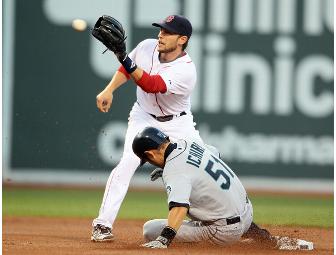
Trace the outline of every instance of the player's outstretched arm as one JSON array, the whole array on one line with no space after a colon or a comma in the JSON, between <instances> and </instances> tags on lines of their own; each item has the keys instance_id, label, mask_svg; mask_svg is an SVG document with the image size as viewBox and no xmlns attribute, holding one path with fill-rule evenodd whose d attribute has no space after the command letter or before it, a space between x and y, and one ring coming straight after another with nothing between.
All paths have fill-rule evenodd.
<instances>
[{"instance_id":1,"label":"player's outstretched arm","mask_svg":"<svg viewBox=\"0 0 336 255\"><path fill-rule=\"evenodd\" d=\"M104 15L99 18L94 27L92 31L92 35L98 40L103 43L106 47L114 53L121 64L123 68L122 71L127 78L132 77L136 84L143 89L146 93L165 93L167 89L166 85L160 75L150 75L136 65L136 64L128 55L126 51L126 45L125 41L126 37L125 32L120 22L108 15Z\"/></svg>"},{"instance_id":2,"label":"player's outstretched arm","mask_svg":"<svg viewBox=\"0 0 336 255\"><path fill-rule=\"evenodd\" d=\"M125 32L120 22L108 15L104 15L99 17L92 30L92 34L95 38L101 42L110 50L115 53L118 58L123 58L126 53L126 48L125 41L126 37ZM106 87L101 93L97 95L97 106L101 112L108 112L111 106L113 97L113 92L128 80L128 77L123 73L118 70L115 74L110 82Z\"/></svg>"},{"instance_id":3,"label":"player's outstretched arm","mask_svg":"<svg viewBox=\"0 0 336 255\"><path fill-rule=\"evenodd\" d=\"M113 92L123 84L127 81L127 79L125 75L121 72L117 71L114 75L112 79L102 92L99 93L96 98L97 108L102 112L108 112L112 104L113 96Z\"/></svg>"},{"instance_id":4,"label":"player's outstretched arm","mask_svg":"<svg viewBox=\"0 0 336 255\"><path fill-rule=\"evenodd\" d=\"M174 207L169 211L168 218L168 226L176 230L177 231L180 227L187 214L188 210L188 208L186 207Z\"/></svg>"}]
</instances>

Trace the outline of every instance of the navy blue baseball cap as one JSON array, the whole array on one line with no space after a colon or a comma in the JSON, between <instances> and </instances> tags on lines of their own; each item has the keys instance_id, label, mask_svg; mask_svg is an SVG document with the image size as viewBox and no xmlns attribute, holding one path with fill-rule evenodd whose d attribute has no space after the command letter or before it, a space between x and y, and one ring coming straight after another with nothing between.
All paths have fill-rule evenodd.
<instances>
[{"instance_id":1,"label":"navy blue baseball cap","mask_svg":"<svg viewBox=\"0 0 336 255\"><path fill-rule=\"evenodd\" d=\"M192 26L189 20L186 18L182 16L178 15L170 15L163 21L159 23L152 23L153 26L158 27L165 29L170 32L177 34L186 36L190 38L192 34Z\"/></svg>"}]
</instances>

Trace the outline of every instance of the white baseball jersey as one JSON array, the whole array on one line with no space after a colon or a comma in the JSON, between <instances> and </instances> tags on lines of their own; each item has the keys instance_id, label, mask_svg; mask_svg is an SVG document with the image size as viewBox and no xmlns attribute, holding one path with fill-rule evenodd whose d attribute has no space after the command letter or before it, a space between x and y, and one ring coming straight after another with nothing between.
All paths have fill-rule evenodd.
<instances>
[{"instance_id":1,"label":"white baseball jersey","mask_svg":"<svg viewBox=\"0 0 336 255\"><path fill-rule=\"evenodd\" d=\"M148 93L144 91L139 87L137 87L137 101L143 110L148 113L158 116L171 115L175 115L184 111L189 113L191 108L190 97L191 93L195 86L197 75L195 66L190 57L187 53L184 55L171 62L165 63L161 63L159 60L159 53L157 50L157 46L158 40L154 39L147 39L138 44L138 46L128 55L138 66L151 75L160 75L164 81L167 87L167 91L164 93Z\"/></svg>"},{"instance_id":2,"label":"white baseball jersey","mask_svg":"<svg viewBox=\"0 0 336 255\"><path fill-rule=\"evenodd\" d=\"M177 147L167 158L162 177L167 190L169 206L172 207L175 203L189 205L188 215L192 220L209 221L238 216L242 215L248 200L246 192L240 181L233 171L215 154L204 144L195 141L177 140Z\"/></svg>"}]
</instances>

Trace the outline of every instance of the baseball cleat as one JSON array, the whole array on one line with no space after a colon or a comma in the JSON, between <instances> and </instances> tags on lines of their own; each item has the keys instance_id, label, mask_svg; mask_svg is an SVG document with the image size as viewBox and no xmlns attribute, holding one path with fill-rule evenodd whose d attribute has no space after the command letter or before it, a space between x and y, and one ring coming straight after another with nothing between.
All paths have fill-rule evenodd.
<instances>
[{"instance_id":1,"label":"baseball cleat","mask_svg":"<svg viewBox=\"0 0 336 255\"><path fill-rule=\"evenodd\" d=\"M96 242L106 242L113 241L114 237L111 231L111 228L104 226L100 224L96 224L98 225L94 226L91 237L91 241Z\"/></svg>"},{"instance_id":2,"label":"baseball cleat","mask_svg":"<svg viewBox=\"0 0 336 255\"><path fill-rule=\"evenodd\" d=\"M313 242L309 242L304 240L293 238L287 237L275 236L275 237L277 241L277 249L282 250L313 250Z\"/></svg>"}]
</instances>

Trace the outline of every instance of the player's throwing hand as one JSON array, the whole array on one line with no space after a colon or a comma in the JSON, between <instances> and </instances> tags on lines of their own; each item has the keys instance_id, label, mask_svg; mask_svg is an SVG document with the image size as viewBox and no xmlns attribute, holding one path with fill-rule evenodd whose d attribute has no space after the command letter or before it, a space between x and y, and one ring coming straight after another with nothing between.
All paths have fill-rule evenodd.
<instances>
[{"instance_id":1,"label":"player's throwing hand","mask_svg":"<svg viewBox=\"0 0 336 255\"><path fill-rule=\"evenodd\" d=\"M110 91L104 90L99 94L98 94L96 98L97 108L102 112L108 112L111 106L113 98L113 94Z\"/></svg>"}]
</instances>

